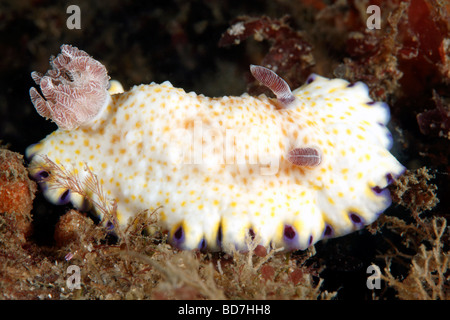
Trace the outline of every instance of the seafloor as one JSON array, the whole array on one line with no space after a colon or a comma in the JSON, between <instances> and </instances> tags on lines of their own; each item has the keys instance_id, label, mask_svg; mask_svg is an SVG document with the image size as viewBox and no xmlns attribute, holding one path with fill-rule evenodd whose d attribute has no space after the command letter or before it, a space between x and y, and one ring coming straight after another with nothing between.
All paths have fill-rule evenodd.
<instances>
[{"instance_id":1,"label":"seafloor","mask_svg":"<svg viewBox=\"0 0 450 320\"><path fill-rule=\"evenodd\" d=\"M63 1L0 1L0 137L2 146L0 153L0 299L367 299L450 299L449 203L450 107L450 6L447 1L432 0L310 1L271 0L235 1L204 0L186 1L71 1L81 9L81 29L68 29L66 22L70 15ZM27 146L38 141L57 128L55 124L40 117L31 104L28 91L33 84L30 71L47 71L49 56L58 54L61 44L73 44L105 64L111 77L122 82L125 88L138 84L170 80L174 86L211 96L256 94L264 91L250 76L248 66L252 64L270 66L294 88L302 84L311 71L327 77L339 77L354 82L362 79L368 86L373 99L387 101L391 108L390 129L394 138L393 154L408 168L407 172L390 187L394 203L377 222L358 232L339 238L321 242L304 252L266 254L258 248L246 253L219 253L181 252L168 245L163 234L156 237L142 236L139 227L130 228L120 240L110 236L89 217L66 206L54 206L46 202L34 183L29 178L21 156ZM368 30L367 24L369 4L380 7L380 29ZM368 268L372 264L381 270L380 288L367 288ZM73 264L81 269L80 288L68 288L68 268ZM245 33L227 33L227 29L238 22L245 26Z\"/></svg>"}]
</instances>

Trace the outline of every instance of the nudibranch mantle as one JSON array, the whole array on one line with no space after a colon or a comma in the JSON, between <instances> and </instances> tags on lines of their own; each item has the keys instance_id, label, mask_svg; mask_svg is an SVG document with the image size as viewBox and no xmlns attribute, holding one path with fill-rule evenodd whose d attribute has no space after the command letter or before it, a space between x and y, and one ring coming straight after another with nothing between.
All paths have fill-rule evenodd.
<instances>
[{"instance_id":1,"label":"nudibranch mantle","mask_svg":"<svg viewBox=\"0 0 450 320\"><path fill-rule=\"evenodd\" d=\"M342 236L373 222L391 204L387 185L405 169L389 152L393 140L386 126L389 119L389 109L384 103L371 101L364 83L350 85L347 81L312 75L304 86L292 91L293 99L286 99L288 106L264 95L212 98L175 88L168 82L135 86L130 91L110 94L105 87L106 101L96 117L75 125L71 130L60 128L38 143L29 147L26 153L31 160L30 171L36 178L51 175L45 168L44 156L69 171L82 176L87 165L96 176L108 196L116 201L119 224L125 226L133 216L145 210L155 210L162 228L168 231L171 243L180 248L218 250L230 246L245 251L249 233L263 246L283 247L287 250L304 249L324 238ZM76 206L81 206L79 195L70 191L52 188L50 178L40 182L48 199L56 203L71 201ZM53 77L54 87L70 85ZM80 50L70 46L63 46L67 50Z\"/></svg>"}]
</instances>

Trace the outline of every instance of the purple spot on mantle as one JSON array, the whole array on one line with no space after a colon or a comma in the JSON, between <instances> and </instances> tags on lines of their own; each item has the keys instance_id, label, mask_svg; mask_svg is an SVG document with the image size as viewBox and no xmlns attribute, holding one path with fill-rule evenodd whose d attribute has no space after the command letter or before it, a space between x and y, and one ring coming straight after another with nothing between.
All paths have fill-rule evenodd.
<instances>
[{"instance_id":1,"label":"purple spot on mantle","mask_svg":"<svg viewBox=\"0 0 450 320\"><path fill-rule=\"evenodd\" d=\"M254 240L256 235L255 234L254 230L251 228L250 227L249 231L248 231L252 241Z\"/></svg>"},{"instance_id":2,"label":"purple spot on mantle","mask_svg":"<svg viewBox=\"0 0 450 320\"><path fill-rule=\"evenodd\" d=\"M200 242L198 248L201 251L205 251L207 247L206 240L204 237Z\"/></svg>"},{"instance_id":3,"label":"purple spot on mantle","mask_svg":"<svg viewBox=\"0 0 450 320\"><path fill-rule=\"evenodd\" d=\"M174 237L177 241L178 240L182 239L183 235L183 231L182 227L180 227L175 231L174 236Z\"/></svg>"},{"instance_id":4,"label":"purple spot on mantle","mask_svg":"<svg viewBox=\"0 0 450 320\"><path fill-rule=\"evenodd\" d=\"M296 233L293 227L289 225L286 225L284 229L284 236L285 240L289 241L290 240L294 239L296 235Z\"/></svg>"},{"instance_id":5,"label":"purple spot on mantle","mask_svg":"<svg viewBox=\"0 0 450 320\"><path fill-rule=\"evenodd\" d=\"M308 84L312 83L315 79L316 78L315 74L311 74L307 79L306 82Z\"/></svg>"},{"instance_id":6,"label":"purple spot on mantle","mask_svg":"<svg viewBox=\"0 0 450 320\"><path fill-rule=\"evenodd\" d=\"M290 250L293 249L298 249L299 245L298 240L298 234L295 229L295 228L290 225L285 225L284 228L283 236L286 247L286 249Z\"/></svg>"},{"instance_id":7,"label":"purple spot on mantle","mask_svg":"<svg viewBox=\"0 0 450 320\"><path fill-rule=\"evenodd\" d=\"M330 237L332 236L334 232L332 227L328 224L326 224L324 231L324 237Z\"/></svg>"},{"instance_id":8,"label":"purple spot on mantle","mask_svg":"<svg viewBox=\"0 0 450 320\"><path fill-rule=\"evenodd\" d=\"M44 181L48 179L50 175L51 174L47 171L45 170L41 170L32 176L38 182Z\"/></svg>"},{"instance_id":9,"label":"purple spot on mantle","mask_svg":"<svg viewBox=\"0 0 450 320\"><path fill-rule=\"evenodd\" d=\"M183 226L181 226L177 228L173 235L172 239L172 243L175 247L180 248L185 239L185 233L182 227Z\"/></svg>"},{"instance_id":10,"label":"purple spot on mantle","mask_svg":"<svg viewBox=\"0 0 450 320\"><path fill-rule=\"evenodd\" d=\"M388 185L394 182L394 179L391 173L388 173L387 175L386 173L386 177Z\"/></svg>"},{"instance_id":11,"label":"purple spot on mantle","mask_svg":"<svg viewBox=\"0 0 450 320\"><path fill-rule=\"evenodd\" d=\"M376 186L371 188L374 193L378 196L381 196L386 198L390 198L390 193L388 189L386 188L382 188L378 186Z\"/></svg>"},{"instance_id":12,"label":"purple spot on mantle","mask_svg":"<svg viewBox=\"0 0 450 320\"><path fill-rule=\"evenodd\" d=\"M373 187L372 189L377 195L382 193L383 189L378 186Z\"/></svg>"},{"instance_id":13,"label":"purple spot on mantle","mask_svg":"<svg viewBox=\"0 0 450 320\"><path fill-rule=\"evenodd\" d=\"M64 191L59 198L58 203L58 204L62 205L63 204L67 204L70 200L70 190L68 189Z\"/></svg>"},{"instance_id":14,"label":"purple spot on mantle","mask_svg":"<svg viewBox=\"0 0 450 320\"><path fill-rule=\"evenodd\" d=\"M362 217L354 212L349 212L349 217L353 224L358 228L360 228L364 226L364 221Z\"/></svg>"},{"instance_id":15,"label":"purple spot on mantle","mask_svg":"<svg viewBox=\"0 0 450 320\"><path fill-rule=\"evenodd\" d=\"M354 213L350 213L350 219L351 219L353 223L358 224L362 222L362 220L359 215L358 215Z\"/></svg>"}]
</instances>

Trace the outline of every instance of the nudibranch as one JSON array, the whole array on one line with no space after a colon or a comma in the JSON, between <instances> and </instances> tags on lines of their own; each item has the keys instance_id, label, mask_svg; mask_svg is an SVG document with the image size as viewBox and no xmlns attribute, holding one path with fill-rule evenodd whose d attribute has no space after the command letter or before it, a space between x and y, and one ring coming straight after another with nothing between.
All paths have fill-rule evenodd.
<instances>
[{"instance_id":1,"label":"nudibranch","mask_svg":"<svg viewBox=\"0 0 450 320\"><path fill-rule=\"evenodd\" d=\"M177 248L219 250L230 247L240 250L246 250L249 237L265 247L282 247L288 250L305 249L321 239L345 235L373 222L391 203L387 185L405 169L390 152L392 138L386 126L390 117L388 105L369 98L367 86L359 82L351 84L341 79L329 79L312 74L302 87L292 91L284 80L267 68L252 65L250 69L255 78L272 90L276 97L242 95L213 98L176 88L169 82L136 86L125 92L116 82L110 89L106 68L83 51L69 45L62 45L60 54L50 62L52 67L45 75L33 71L32 77L40 87L43 98L34 87L30 91L31 100L39 114L54 121L60 128L26 150L31 174L40 181L45 196L54 203L72 202L77 208L83 203L79 193L52 185L52 173L45 159L78 176L82 184L88 167L96 176L107 196L116 201L116 215L120 227L126 226L135 215L145 210L155 210L161 228L167 231L169 241Z\"/></svg>"}]
</instances>

